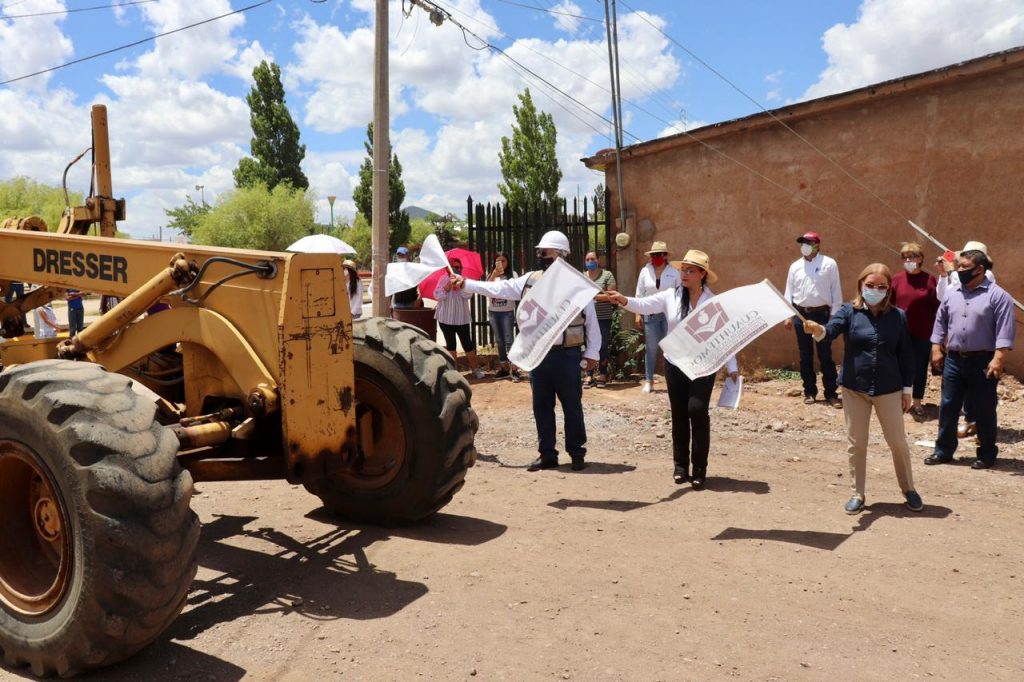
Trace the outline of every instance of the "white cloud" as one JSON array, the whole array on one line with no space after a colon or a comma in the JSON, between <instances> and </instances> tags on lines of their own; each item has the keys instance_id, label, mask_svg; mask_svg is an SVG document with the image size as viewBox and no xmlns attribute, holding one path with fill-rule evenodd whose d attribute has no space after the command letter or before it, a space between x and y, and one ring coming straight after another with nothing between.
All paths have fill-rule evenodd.
<instances>
[{"instance_id":1,"label":"white cloud","mask_svg":"<svg viewBox=\"0 0 1024 682\"><path fill-rule=\"evenodd\" d=\"M564 0L552 6L551 10L558 13L553 14L555 28L574 36L578 31L582 19L578 18L583 12L582 8L578 5L570 0Z\"/></svg>"},{"instance_id":2,"label":"white cloud","mask_svg":"<svg viewBox=\"0 0 1024 682\"><path fill-rule=\"evenodd\" d=\"M63 33L59 25L64 21L65 15L55 15L4 20L0 20L0 80L7 80L57 66L69 60L74 52L72 41ZM35 13L60 11L65 9L64 2L53 0L39 0L26 9L24 13ZM17 89L43 91L52 75L46 74L12 84ZM0 13L19 14L13 4L8 4Z\"/></svg>"},{"instance_id":3,"label":"white cloud","mask_svg":"<svg viewBox=\"0 0 1024 682\"><path fill-rule=\"evenodd\" d=\"M133 68L143 75L155 78L173 76L197 79L207 74L231 71L233 61L242 45L240 40L232 34L245 24L245 14L236 14L177 33L172 37L156 40L152 49L131 63L124 62L120 66L124 69ZM163 0L157 3L150 3L139 6L145 22L154 34L163 33L231 12L232 8L229 0L209 0L200 3L189 0Z\"/></svg>"},{"instance_id":4,"label":"white cloud","mask_svg":"<svg viewBox=\"0 0 1024 682\"><path fill-rule=\"evenodd\" d=\"M317 200L318 220L329 220L328 194L336 195L335 218L351 218L355 210L351 197L364 154L362 130L372 116L373 0L355 0L335 6L336 26L306 7L236 16L160 40L114 64L77 89L88 96L50 87L46 79L33 79L34 92L0 87L0 134L6 154L0 155L0 179L21 173L55 185L66 163L89 144L89 105L94 101L108 104L115 194L128 198L128 220L119 227L147 239L166 224L165 208L181 205L187 195L200 201L199 184L208 203L233 186L232 171L250 146L249 110L244 100L255 64L277 53L292 115L302 128L308 148L303 167ZM564 176L560 191L571 197L603 180L578 161L610 143L610 125L530 77L524 80L494 51L471 49L451 21L435 28L420 9L402 23L399 3L390 3L392 143L403 164L408 203L462 215L467 194L482 202L498 200L500 137L510 134L516 93L529 86L537 106L553 115L558 131L557 151ZM484 39L501 43L511 56L596 112L610 118L606 45L602 30L551 40L506 38L477 0L448 0L453 16ZM665 39L635 14L619 15L624 96L638 101L670 89L682 70ZM194 3L183 0L165 0L119 11L115 19L134 35L165 31L229 11L228 0ZM45 50L26 52L22 35L0 21L0 73L11 75L52 65L52 60L78 57L60 22L52 21L43 33ZM324 150L312 141L346 132L349 148ZM80 163L70 174L70 189L88 189L88 164ZM582 14L575 2L561 2L559 8ZM272 21L276 31L253 32L257 21L264 30ZM663 27L660 17L643 15Z\"/></svg>"},{"instance_id":5,"label":"white cloud","mask_svg":"<svg viewBox=\"0 0 1024 682\"><path fill-rule=\"evenodd\" d=\"M851 24L838 24L825 31L823 45L829 64L816 83L804 93L804 99L820 97L911 74L929 70L1024 44L1024 4L1019 0L863 0L857 21Z\"/></svg>"}]
</instances>

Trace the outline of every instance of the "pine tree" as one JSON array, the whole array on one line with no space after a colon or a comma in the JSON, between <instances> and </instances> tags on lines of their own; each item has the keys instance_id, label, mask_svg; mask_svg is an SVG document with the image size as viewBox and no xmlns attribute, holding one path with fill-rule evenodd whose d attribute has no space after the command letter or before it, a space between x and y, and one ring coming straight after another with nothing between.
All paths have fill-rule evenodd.
<instances>
[{"instance_id":1,"label":"pine tree","mask_svg":"<svg viewBox=\"0 0 1024 682\"><path fill-rule=\"evenodd\" d=\"M401 209L406 193L402 176L402 167L396 154L392 152L389 168L389 245L392 252L399 246L405 245L411 232L410 217ZM359 170L359 183L354 190L353 199L359 212L367 222L372 224L373 149L373 123L367 126L367 140L364 144L367 155Z\"/></svg>"},{"instance_id":2,"label":"pine tree","mask_svg":"<svg viewBox=\"0 0 1024 682\"><path fill-rule=\"evenodd\" d=\"M512 138L502 136L499 160L504 182L499 184L499 190L507 204L513 209L536 205L543 201L550 202L558 199L558 186L562 176L556 154L556 142L557 134L551 114L536 110L528 89L519 95L520 105L512 107L515 120L512 126Z\"/></svg>"},{"instance_id":3,"label":"pine tree","mask_svg":"<svg viewBox=\"0 0 1024 682\"><path fill-rule=\"evenodd\" d=\"M241 159L233 174L236 187L250 187L261 183L271 190L280 183L289 183L293 188L305 190L310 184L301 169L301 163L305 155L305 145L299 145L300 133L286 106L280 68L277 64L263 61L253 71L254 85L246 98L251 111L250 120L253 133L250 144L252 156Z\"/></svg>"}]
</instances>

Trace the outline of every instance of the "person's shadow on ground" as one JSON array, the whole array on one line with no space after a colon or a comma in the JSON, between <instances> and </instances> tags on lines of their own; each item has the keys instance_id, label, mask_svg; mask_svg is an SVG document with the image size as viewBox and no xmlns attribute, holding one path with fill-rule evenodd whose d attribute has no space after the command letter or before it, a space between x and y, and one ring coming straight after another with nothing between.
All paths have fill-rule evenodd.
<instances>
[{"instance_id":1,"label":"person's shadow on ground","mask_svg":"<svg viewBox=\"0 0 1024 682\"><path fill-rule=\"evenodd\" d=\"M948 517L953 511L949 508L937 505L926 505L921 512L912 512L903 505L895 503L876 503L865 506L865 510L856 517L856 523L848 534L809 530L783 529L751 529L728 527L712 538L712 540L765 540L798 544L822 550L833 551L856 533L868 530L872 524L883 518L928 519L942 519Z\"/></svg>"}]
</instances>

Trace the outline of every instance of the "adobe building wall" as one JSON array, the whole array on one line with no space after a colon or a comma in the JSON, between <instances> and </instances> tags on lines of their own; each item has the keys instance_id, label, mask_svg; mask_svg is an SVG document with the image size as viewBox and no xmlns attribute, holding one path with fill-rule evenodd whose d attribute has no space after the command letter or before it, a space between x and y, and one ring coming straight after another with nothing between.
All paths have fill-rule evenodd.
<instances>
[{"instance_id":1,"label":"adobe building wall","mask_svg":"<svg viewBox=\"0 0 1024 682\"><path fill-rule=\"evenodd\" d=\"M637 271L647 261L643 253L654 239L667 241L676 259L689 247L707 251L720 280L714 289L720 291L768 278L782 291L789 265L800 256L795 238L809 229L822 233L822 252L838 260L845 301L853 296L857 275L866 264L883 261L895 272L902 267L897 253L903 241L916 241L925 246L927 268L940 253L905 222L909 217L956 251L969 239L988 244L999 283L1020 301L1024 298L1024 58L1012 66L1004 61L987 70L953 69L929 79L898 81L780 110L776 115L870 189L874 196L778 123L763 114L693 133L722 154L683 136L624 149L622 168L631 244L616 253L622 291L632 291ZM778 326L746 349L740 356L742 366L796 367L798 360L793 334ZM1024 378L1024 314L1017 312L1019 338L1008 365L1011 373ZM604 156L612 216L618 215L615 168ZM776 186L721 154L727 155L781 185ZM838 361L842 351L840 343L833 352Z\"/></svg>"}]
</instances>

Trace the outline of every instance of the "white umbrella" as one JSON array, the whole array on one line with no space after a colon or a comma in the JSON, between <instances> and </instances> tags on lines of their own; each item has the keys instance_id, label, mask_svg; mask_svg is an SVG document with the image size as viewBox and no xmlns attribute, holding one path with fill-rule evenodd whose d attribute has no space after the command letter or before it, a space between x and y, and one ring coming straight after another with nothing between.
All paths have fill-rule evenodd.
<instances>
[{"instance_id":1,"label":"white umbrella","mask_svg":"<svg viewBox=\"0 0 1024 682\"><path fill-rule=\"evenodd\" d=\"M333 253L341 255L346 254L354 254L358 252L351 246L342 240L332 236L324 234L314 234L302 238L287 247L286 251L310 253Z\"/></svg>"}]
</instances>

